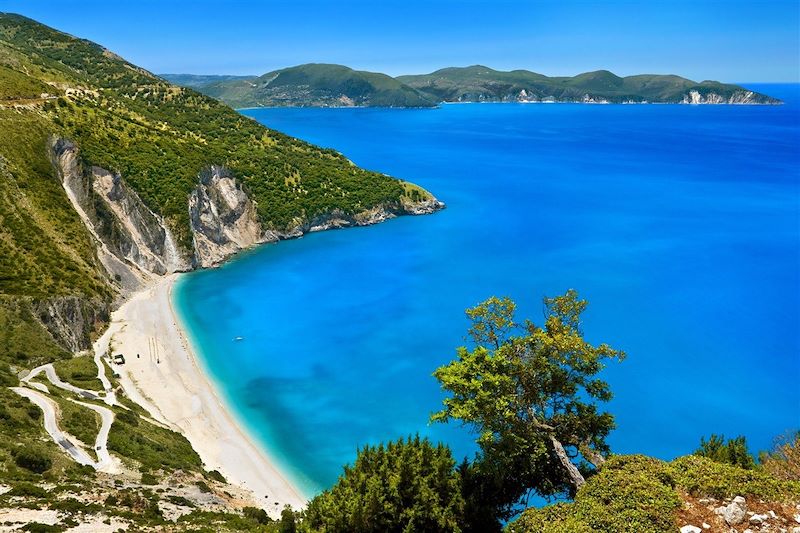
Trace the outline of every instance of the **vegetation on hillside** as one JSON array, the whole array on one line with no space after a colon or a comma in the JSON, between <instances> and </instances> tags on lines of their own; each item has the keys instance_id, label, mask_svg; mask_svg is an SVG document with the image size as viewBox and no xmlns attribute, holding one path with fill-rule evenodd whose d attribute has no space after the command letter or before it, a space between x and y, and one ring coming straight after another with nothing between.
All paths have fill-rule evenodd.
<instances>
[{"instance_id":1,"label":"vegetation on hillside","mask_svg":"<svg viewBox=\"0 0 800 533\"><path fill-rule=\"evenodd\" d=\"M499 71L481 65L459 68L445 68L429 74L400 76L397 80L445 102L469 101L503 101L530 100L581 101L586 97L595 101L622 102L647 102L680 103L692 90L704 96L714 93L726 99L737 94L746 94L747 90L739 86L710 81L697 82L673 75L639 75L620 77L606 70L583 73L573 77L550 77L525 70ZM779 101L768 96L754 93L752 103L779 103Z\"/></svg>"},{"instance_id":2,"label":"vegetation on hillside","mask_svg":"<svg viewBox=\"0 0 800 533\"><path fill-rule=\"evenodd\" d=\"M246 78L212 81L198 85L199 79L165 75L167 79L179 85L190 86L186 82L192 82L197 90L237 108L272 106L352 106L399 107L434 107L437 102L416 90L385 74L354 70L344 66L328 64L305 64L270 72L256 78Z\"/></svg>"},{"instance_id":3,"label":"vegetation on hillside","mask_svg":"<svg viewBox=\"0 0 800 533\"><path fill-rule=\"evenodd\" d=\"M704 98L713 93L726 101L744 99L749 103L774 104L779 100L757 93L752 93L743 87L712 81L697 82L674 75L654 75L648 74L620 77L606 70L583 73L572 77L550 77L526 70L498 71L481 65L445 68L429 74L400 76L395 79L383 74L355 71L342 65L306 64L271 72L258 77L193 76L189 75L163 75L169 80L179 85L193 88L235 107L288 106L337 106L350 105L396 107L430 107L442 102L543 101L579 102L586 101L682 103L693 92Z\"/></svg>"}]
</instances>

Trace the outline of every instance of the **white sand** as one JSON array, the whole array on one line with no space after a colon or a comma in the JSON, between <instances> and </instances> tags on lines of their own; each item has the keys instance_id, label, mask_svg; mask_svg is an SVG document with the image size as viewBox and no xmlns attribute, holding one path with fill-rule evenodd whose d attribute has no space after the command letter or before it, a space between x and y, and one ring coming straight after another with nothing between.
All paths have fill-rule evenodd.
<instances>
[{"instance_id":1,"label":"white sand","mask_svg":"<svg viewBox=\"0 0 800 533\"><path fill-rule=\"evenodd\" d=\"M144 407L153 418L181 432L191 443L208 469L220 471L229 483L236 484L253 492L255 502L275 517L288 502L295 510L305 506L305 498L281 473L263 451L258 448L231 415L214 386L208 379L179 326L178 319L172 308L170 292L177 275L171 275L158 280L154 285L134 295L113 314L110 328L94 346L103 354L110 345L111 354L125 354L125 365L113 365L127 396ZM151 338L157 341L158 358L152 357Z\"/></svg>"}]
</instances>

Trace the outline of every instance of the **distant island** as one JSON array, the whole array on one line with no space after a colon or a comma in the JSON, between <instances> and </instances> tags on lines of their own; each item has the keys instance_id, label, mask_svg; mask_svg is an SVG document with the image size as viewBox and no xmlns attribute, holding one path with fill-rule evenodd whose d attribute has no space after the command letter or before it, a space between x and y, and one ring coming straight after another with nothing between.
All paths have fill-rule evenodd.
<instances>
[{"instance_id":1,"label":"distant island","mask_svg":"<svg viewBox=\"0 0 800 533\"><path fill-rule=\"evenodd\" d=\"M445 68L429 74L392 77L385 74L354 70L346 66L329 64L306 64L269 72L261 76L223 76L180 74L162 74L163 78L177 85L192 88L236 108L293 106L300 107L435 107L442 103L489 102L632 103L711 104L781 104L780 100L739 86L712 81L696 82L679 76L646 74L620 77L606 70L583 73L573 77L551 77L526 70L500 71L481 65Z\"/></svg>"}]
</instances>

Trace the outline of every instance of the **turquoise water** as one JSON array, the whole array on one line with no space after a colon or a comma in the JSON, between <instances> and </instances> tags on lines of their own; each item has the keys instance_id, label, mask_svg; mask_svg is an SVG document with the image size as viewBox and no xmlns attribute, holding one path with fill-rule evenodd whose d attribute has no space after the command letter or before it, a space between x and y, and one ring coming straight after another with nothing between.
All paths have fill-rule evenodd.
<instances>
[{"instance_id":1,"label":"turquoise water","mask_svg":"<svg viewBox=\"0 0 800 533\"><path fill-rule=\"evenodd\" d=\"M789 102L781 107L640 105L450 105L434 110L350 109L272 109L244 111L264 124L320 145L336 148L359 165L421 183L449 205L445 211L430 216L404 217L373 227L326 232L250 251L222 268L187 275L176 292L178 307L206 364L248 427L309 495L332 484L359 446L416 432L449 442L459 457L474 452L470 434L458 426L427 425L428 415L440 405L441 394L430 372L452 358L468 327L463 310L491 295L508 295L519 301L523 315L541 318L541 297L576 287L590 302L584 329L589 339L627 350L629 359L605 371L617 396L609 405L619 424L609 441L616 452L643 452L667 459L693 451L701 436L712 432L746 436L754 449L767 448L775 435L800 426L800 207L800 86L766 86L764 90Z\"/></svg>"}]
</instances>

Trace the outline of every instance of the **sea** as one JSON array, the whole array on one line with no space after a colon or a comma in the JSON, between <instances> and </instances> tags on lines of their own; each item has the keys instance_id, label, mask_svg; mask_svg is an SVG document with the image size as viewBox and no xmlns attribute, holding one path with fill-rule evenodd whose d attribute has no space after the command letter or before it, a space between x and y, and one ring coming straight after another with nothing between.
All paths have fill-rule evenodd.
<instances>
[{"instance_id":1,"label":"sea","mask_svg":"<svg viewBox=\"0 0 800 533\"><path fill-rule=\"evenodd\" d=\"M468 323L464 310L495 294L516 300L520 319L543 322L542 298L575 288L589 303L582 326L587 340L624 350L628 358L602 371L615 396L604 408L614 414L617 426L608 439L614 453L644 453L667 460L693 452L704 435L745 436L753 452L772 447L775 438L800 427L800 84L747 84L751 88L785 100L781 106L677 105L494 104L443 105L436 109L342 108L273 108L240 111L265 125L315 144L336 149L358 165L420 184L448 205L433 215L400 217L375 226L322 232L244 252L222 267L183 275L174 293L176 308L205 367L234 413L264 450L308 497L330 487L363 446L416 434L449 444L457 461L475 454L474 433L458 424L431 424L428 417L440 408L443 394L432 372L455 357L457 347L465 344Z\"/></svg>"}]
</instances>

